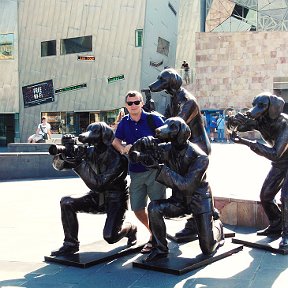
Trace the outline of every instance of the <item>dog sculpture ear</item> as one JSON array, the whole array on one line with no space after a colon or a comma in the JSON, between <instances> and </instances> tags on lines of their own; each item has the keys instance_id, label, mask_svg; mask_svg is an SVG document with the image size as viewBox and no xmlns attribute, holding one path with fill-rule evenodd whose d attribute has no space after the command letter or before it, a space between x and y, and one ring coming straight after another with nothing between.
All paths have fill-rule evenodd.
<instances>
[{"instance_id":1,"label":"dog sculpture ear","mask_svg":"<svg viewBox=\"0 0 288 288\"><path fill-rule=\"evenodd\" d=\"M176 70L169 68L171 69L167 69L171 75L170 80L169 78L169 83L170 89L176 92L178 90L179 90L182 85L182 79L180 75L176 72Z\"/></svg>"},{"instance_id":2,"label":"dog sculpture ear","mask_svg":"<svg viewBox=\"0 0 288 288\"><path fill-rule=\"evenodd\" d=\"M112 129L104 122L102 123L102 121L100 124L101 126L102 142L107 146L111 144L114 138L114 133Z\"/></svg>"},{"instance_id":3,"label":"dog sculpture ear","mask_svg":"<svg viewBox=\"0 0 288 288\"><path fill-rule=\"evenodd\" d=\"M188 125L183 121L179 122L179 128L180 130L178 134L177 141L180 145L181 145L185 144L188 139L190 138L191 132L191 131Z\"/></svg>"},{"instance_id":4,"label":"dog sculpture ear","mask_svg":"<svg viewBox=\"0 0 288 288\"><path fill-rule=\"evenodd\" d=\"M284 102L283 98L279 97L275 95L272 95L268 98L270 98L269 112L269 116L271 119L275 119L278 118L283 111L284 106L285 102Z\"/></svg>"}]
</instances>

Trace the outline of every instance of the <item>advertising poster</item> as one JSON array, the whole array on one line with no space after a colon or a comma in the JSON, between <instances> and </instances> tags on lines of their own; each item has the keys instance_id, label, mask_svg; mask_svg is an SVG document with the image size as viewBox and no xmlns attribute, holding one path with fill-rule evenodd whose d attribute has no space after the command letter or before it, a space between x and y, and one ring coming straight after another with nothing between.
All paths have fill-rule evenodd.
<instances>
[{"instance_id":1,"label":"advertising poster","mask_svg":"<svg viewBox=\"0 0 288 288\"><path fill-rule=\"evenodd\" d=\"M25 86L22 87L22 91L24 103L24 108L46 103L50 102L54 102L54 93L53 82L52 80L48 80L42 82Z\"/></svg>"},{"instance_id":2,"label":"advertising poster","mask_svg":"<svg viewBox=\"0 0 288 288\"><path fill-rule=\"evenodd\" d=\"M5 60L14 59L14 34L10 33L11 34L0 34L0 60Z\"/></svg>"}]
</instances>

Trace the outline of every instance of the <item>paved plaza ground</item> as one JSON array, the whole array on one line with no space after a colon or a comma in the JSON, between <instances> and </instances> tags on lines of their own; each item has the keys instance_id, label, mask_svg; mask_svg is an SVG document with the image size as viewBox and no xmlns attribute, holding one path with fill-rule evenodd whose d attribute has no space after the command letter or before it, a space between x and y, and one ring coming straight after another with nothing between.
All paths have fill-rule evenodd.
<instances>
[{"instance_id":1,"label":"paved plaza ground","mask_svg":"<svg viewBox=\"0 0 288 288\"><path fill-rule=\"evenodd\" d=\"M229 257L183 275L179 276L132 267L132 262L141 255L135 254L84 269L43 262L45 256L49 255L51 250L57 248L62 244L63 236L60 215L59 201L63 195L76 194L80 195L88 191L82 180L76 177L56 179L35 179L1 182L0 187L1 198L0 209L0 287L47 287L76 288L85 287L116 288L181 287L213 287L222 288L267 287L287 288L288 270L288 255L284 256L246 247L241 251ZM234 144L213 144L208 176L215 196L230 197L258 200L261 186L270 166L269 161L253 153L246 147ZM80 226L79 237L82 245L89 244L101 239L105 216L80 214L79 219ZM138 238L146 241L148 234L135 218L132 212L128 211L127 220L139 225ZM254 228L226 226L226 228L236 232L236 235L254 233ZM186 221L175 221L171 225L176 231L181 229ZM227 237L226 242L232 242Z\"/></svg>"}]
</instances>

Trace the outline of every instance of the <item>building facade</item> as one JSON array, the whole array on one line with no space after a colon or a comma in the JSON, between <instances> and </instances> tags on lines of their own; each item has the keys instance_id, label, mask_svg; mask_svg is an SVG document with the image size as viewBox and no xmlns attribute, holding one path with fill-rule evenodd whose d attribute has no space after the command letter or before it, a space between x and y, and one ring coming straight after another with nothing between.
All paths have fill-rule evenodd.
<instances>
[{"instance_id":1,"label":"building facade","mask_svg":"<svg viewBox=\"0 0 288 288\"><path fill-rule=\"evenodd\" d=\"M165 66L174 67L176 58L179 0L121 0L117 1L107 0L0 0L0 121L0 145L4 146L11 142L26 142L28 136L34 133L42 116L47 116L53 134L72 133L79 134L93 121L104 121L110 124L114 122L119 110L124 104L124 96L128 90L145 90ZM166 105L166 95L160 93L154 98L157 110L163 110Z\"/></svg>"},{"instance_id":2,"label":"building facade","mask_svg":"<svg viewBox=\"0 0 288 288\"><path fill-rule=\"evenodd\" d=\"M261 92L268 91L283 97L286 103L285 109L287 113L288 90L288 1L282 0L237 0L233 1L227 0L206 0L205 32L196 33L195 42L195 81L193 87L193 92L197 97L203 110L208 109L222 110L231 109L239 110L251 107L252 99Z\"/></svg>"}]
</instances>

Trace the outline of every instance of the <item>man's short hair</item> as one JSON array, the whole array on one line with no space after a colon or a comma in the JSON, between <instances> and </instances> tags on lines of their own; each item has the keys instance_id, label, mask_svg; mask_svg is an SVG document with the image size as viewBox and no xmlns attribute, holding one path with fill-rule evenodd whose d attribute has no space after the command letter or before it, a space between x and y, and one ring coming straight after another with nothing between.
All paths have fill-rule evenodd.
<instances>
[{"instance_id":1,"label":"man's short hair","mask_svg":"<svg viewBox=\"0 0 288 288\"><path fill-rule=\"evenodd\" d=\"M129 97L133 97L137 96L139 97L141 102L145 101L143 100L143 96L140 92L135 90L132 90L128 92L125 97L125 102L127 102L127 100Z\"/></svg>"}]
</instances>

